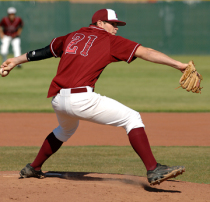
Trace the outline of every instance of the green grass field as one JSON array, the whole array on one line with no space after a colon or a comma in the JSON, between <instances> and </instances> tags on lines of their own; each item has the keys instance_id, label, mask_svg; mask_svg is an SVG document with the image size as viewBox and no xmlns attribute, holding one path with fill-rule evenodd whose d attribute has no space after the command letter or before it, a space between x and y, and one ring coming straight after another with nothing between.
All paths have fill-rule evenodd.
<instances>
[{"instance_id":1,"label":"green grass field","mask_svg":"<svg viewBox=\"0 0 210 202\"><path fill-rule=\"evenodd\" d=\"M173 56L173 58L186 62L193 59L196 65L197 70L202 74L204 79L200 85L204 87L201 94L197 94L189 93L180 88L176 90L174 89L179 86L178 82L182 72L166 66L154 64L141 60L137 60L128 65L124 62L115 63L107 67L96 84L96 92L115 99L128 106L140 112L210 112L210 77L210 73L208 63L209 56ZM59 59L52 58L46 60L24 64L22 69L15 68L8 77L0 78L0 112L52 112L51 99L46 98L49 85L52 79L55 75ZM114 173L127 174L145 176L145 168L131 147L104 147L91 146L87 147L63 147L52 157L44 164L43 170L89 172ZM210 147L153 147L154 154L159 162L163 164L176 165L185 165L187 172L182 176L177 178L185 181L203 183L210 183ZM38 151L39 147L0 147L0 170L19 170L27 163L33 160Z\"/></svg>"},{"instance_id":2,"label":"green grass field","mask_svg":"<svg viewBox=\"0 0 210 202\"><path fill-rule=\"evenodd\" d=\"M210 73L208 63L209 56L173 56L173 58L186 62L193 59L196 65L197 70L202 74L204 79L200 85L204 87L202 90L202 94L195 94L186 91L180 88L175 90L175 88L179 86L178 82L181 75L181 72L169 67L152 63L138 59L130 64L124 62L120 62L109 65L104 71L96 84L95 92L102 94L112 98L140 112L157 112L161 111L168 112L210 112L210 90ZM0 78L0 112L16 112L21 111L38 112L52 112L51 99L46 98L49 86L53 77L55 76L59 59L52 58L45 60L36 62L32 62L24 64L22 69L15 68L8 77Z\"/></svg>"},{"instance_id":3,"label":"green grass field","mask_svg":"<svg viewBox=\"0 0 210 202\"><path fill-rule=\"evenodd\" d=\"M42 169L45 171L58 171L81 172L115 173L116 174L125 174L141 176L146 176L146 170L142 162L130 146L73 146L75 147L64 146L55 154L47 160ZM184 165L186 169L185 173L177 178L177 179L190 182L210 184L210 147L152 147L153 152L158 162L169 165ZM40 147L0 147L0 171L13 170L20 170L35 157Z\"/></svg>"}]
</instances>

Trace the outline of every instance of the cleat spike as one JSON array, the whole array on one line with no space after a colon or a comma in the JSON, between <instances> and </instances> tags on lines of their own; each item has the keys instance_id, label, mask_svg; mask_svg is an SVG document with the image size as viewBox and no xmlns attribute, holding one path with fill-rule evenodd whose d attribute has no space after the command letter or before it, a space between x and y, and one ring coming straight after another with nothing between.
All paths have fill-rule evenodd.
<instances>
[{"instance_id":1,"label":"cleat spike","mask_svg":"<svg viewBox=\"0 0 210 202\"><path fill-rule=\"evenodd\" d=\"M150 185L154 185L162 183L162 182L171 178L176 178L176 177L184 172L185 172L185 170L184 166L174 166L170 167L165 165L162 165L158 163L156 168L153 170L151 170L147 171L147 178Z\"/></svg>"}]
</instances>

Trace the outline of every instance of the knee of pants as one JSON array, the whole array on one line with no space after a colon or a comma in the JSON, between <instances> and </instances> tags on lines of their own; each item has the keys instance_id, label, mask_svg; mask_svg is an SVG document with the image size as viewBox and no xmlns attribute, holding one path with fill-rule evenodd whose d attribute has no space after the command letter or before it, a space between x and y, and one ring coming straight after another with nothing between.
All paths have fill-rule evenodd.
<instances>
[{"instance_id":1,"label":"knee of pants","mask_svg":"<svg viewBox=\"0 0 210 202\"><path fill-rule=\"evenodd\" d=\"M14 56L16 57L21 55L20 39L19 37L14 39L11 41L11 43L13 48Z\"/></svg>"},{"instance_id":2,"label":"knee of pants","mask_svg":"<svg viewBox=\"0 0 210 202\"><path fill-rule=\"evenodd\" d=\"M66 142L75 132L78 127L79 123L76 127L67 131L68 130L63 130L61 126L59 126L53 130L53 132L56 138L61 141L64 142Z\"/></svg>"},{"instance_id":3,"label":"knee of pants","mask_svg":"<svg viewBox=\"0 0 210 202\"><path fill-rule=\"evenodd\" d=\"M17 57L21 55L21 52L20 47L13 47L14 57Z\"/></svg>"},{"instance_id":4,"label":"knee of pants","mask_svg":"<svg viewBox=\"0 0 210 202\"><path fill-rule=\"evenodd\" d=\"M14 53L14 57L17 57L21 55L21 51L19 50L15 50L13 51Z\"/></svg>"},{"instance_id":5,"label":"knee of pants","mask_svg":"<svg viewBox=\"0 0 210 202\"><path fill-rule=\"evenodd\" d=\"M8 55L8 48L1 47L1 52L0 50L1 55L6 56Z\"/></svg>"},{"instance_id":6,"label":"knee of pants","mask_svg":"<svg viewBox=\"0 0 210 202\"><path fill-rule=\"evenodd\" d=\"M9 37L5 35L1 41L2 42L1 47L1 54L3 55L7 55L9 51L9 46L11 41L11 37Z\"/></svg>"},{"instance_id":7,"label":"knee of pants","mask_svg":"<svg viewBox=\"0 0 210 202\"><path fill-rule=\"evenodd\" d=\"M125 128L127 135L132 129L136 128L145 127L145 125L143 123L139 112L135 111L133 111L127 123L124 128Z\"/></svg>"}]
</instances>

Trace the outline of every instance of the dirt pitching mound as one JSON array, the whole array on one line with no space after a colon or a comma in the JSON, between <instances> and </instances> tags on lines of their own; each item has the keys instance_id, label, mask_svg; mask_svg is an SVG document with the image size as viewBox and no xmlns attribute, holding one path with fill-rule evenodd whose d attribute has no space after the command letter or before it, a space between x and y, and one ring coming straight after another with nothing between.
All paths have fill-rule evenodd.
<instances>
[{"instance_id":1,"label":"dirt pitching mound","mask_svg":"<svg viewBox=\"0 0 210 202\"><path fill-rule=\"evenodd\" d=\"M199 202L205 202L210 201L210 185L191 183L174 180L169 180L159 185L150 187L145 177L125 175L106 174L94 173L58 172L55 176L47 177L44 179L29 178L25 179L19 179L19 175L18 172L1 172L0 175L0 196L1 202L14 201L29 202L56 202L61 201L90 202L102 201L105 202L135 202L133 201L150 202L158 201L165 202L172 202L179 201L190 202L194 201Z\"/></svg>"}]
</instances>

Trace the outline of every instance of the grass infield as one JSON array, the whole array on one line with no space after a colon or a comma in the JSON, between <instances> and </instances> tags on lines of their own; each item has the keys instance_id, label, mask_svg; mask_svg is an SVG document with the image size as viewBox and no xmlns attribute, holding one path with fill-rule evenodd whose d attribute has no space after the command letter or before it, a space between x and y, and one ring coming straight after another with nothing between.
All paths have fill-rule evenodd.
<instances>
[{"instance_id":1,"label":"grass infield","mask_svg":"<svg viewBox=\"0 0 210 202\"><path fill-rule=\"evenodd\" d=\"M60 150L48 159L43 166L43 171L58 171L81 172L113 173L118 174L125 174L141 176L146 176L146 171L142 162L130 146L63 146ZM164 164L172 166L175 165L184 165L186 168L186 172L182 175L177 177L176 179L190 182L210 184L210 147L164 147L152 147L152 150L158 162ZM0 147L0 171L13 171L20 170L29 162L33 161L39 150L39 147Z\"/></svg>"},{"instance_id":2,"label":"grass infield","mask_svg":"<svg viewBox=\"0 0 210 202\"><path fill-rule=\"evenodd\" d=\"M204 87L202 90L202 94L195 94L186 91L180 88L175 90L179 85L178 81L181 76L181 72L176 70L173 68L148 62L143 60L137 59L130 64L122 62L113 63L107 66L96 84L95 92L113 98L131 108L140 112L210 112L210 74L208 62L210 56L172 56L173 58L187 63L188 61L193 59L199 73L201 73L204 79L200 85ZM53 77L55 76L59 59L53 58L35 62L31 62L24 64L22 69L15 68L8 77L2 78L0 76L0 112L53 112L51 105L51 99L46 98L49 86Z\"/></svg>"}]
</instances>

